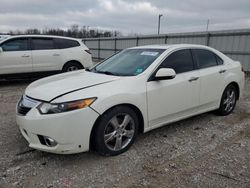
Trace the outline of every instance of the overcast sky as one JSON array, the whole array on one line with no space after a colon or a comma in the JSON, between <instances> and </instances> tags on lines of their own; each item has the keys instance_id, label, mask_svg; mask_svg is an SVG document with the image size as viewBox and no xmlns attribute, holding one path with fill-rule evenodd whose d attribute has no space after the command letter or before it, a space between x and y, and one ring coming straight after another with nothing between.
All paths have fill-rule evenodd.
<instances>
[{"instance_id":1,"label":"overcast sky","mask_svg":"<svg viewBox=\"0 0 250 188\"><path fill-rule=\"evenodd\" d=\"M206 23L208 18L210 21L209 30L229 29L246 28L250 28L250 0L211 0L207 1L199 0L182 0L177 1L171 0L98 0L0 0L0 32L6 32L17 29L22 30L29 28L61 28L65 29L74 24L89 26L95 28L100 28L120 31L125 35L132 33L145 34L153 34L157 33L157 26L158 14L163 14L161 33L192 31L202 31L206 30Z\"/></svg>"}]
</instances>

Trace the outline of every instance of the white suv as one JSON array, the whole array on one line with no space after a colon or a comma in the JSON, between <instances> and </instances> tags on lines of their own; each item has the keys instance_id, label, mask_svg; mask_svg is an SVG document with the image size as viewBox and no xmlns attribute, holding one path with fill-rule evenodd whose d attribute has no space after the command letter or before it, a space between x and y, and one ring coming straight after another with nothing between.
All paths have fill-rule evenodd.
<instances>
[{"instance_id":1,"label":"white suv","mask_svg":"<svg viewBox=\"0 0 250 188\"><path fill-rule=\"evenodd\" d=\"M87 47L83 43L81 39L68 38L64 37L41 35L24 35L20 36L14 36L4 40L0 42L0 77L6 78L7 77L33 76L37 73L42 74L46 73L65 72L86 68L93 66L92 58L91 53Z\"/></svg>"},{"instance_id":2,"label":"white suv","mask_svg":"<svg viewBox=\"0 0 250 188\"><path fill-rule=\"evenodd\" d=\"M0 41L5 39L11 36L9 35L0 35Z\"/></svg>"}]
</instances>

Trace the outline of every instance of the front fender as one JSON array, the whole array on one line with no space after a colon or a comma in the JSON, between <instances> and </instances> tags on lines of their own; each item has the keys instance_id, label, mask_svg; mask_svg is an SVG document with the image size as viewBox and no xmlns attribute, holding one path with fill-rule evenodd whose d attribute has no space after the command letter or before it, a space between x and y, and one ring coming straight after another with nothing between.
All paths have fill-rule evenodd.
<instances>
[{"instance_id":1,"label":"front fender","mask_svg":"<svg viewBox=\"0 0 250 188\"><path fill-rule=\"evenodd\" d=\"M146 93L143 93L139 94L119 94L107 97L99 98L94 102L91 106L95 111L101 115L111 108L118 105L127 104L132 105L138 108L140 111L143 117L144 121L144 126L145 128L148 127L147 110L147 104Z\"/></svg>"}]
</instances>

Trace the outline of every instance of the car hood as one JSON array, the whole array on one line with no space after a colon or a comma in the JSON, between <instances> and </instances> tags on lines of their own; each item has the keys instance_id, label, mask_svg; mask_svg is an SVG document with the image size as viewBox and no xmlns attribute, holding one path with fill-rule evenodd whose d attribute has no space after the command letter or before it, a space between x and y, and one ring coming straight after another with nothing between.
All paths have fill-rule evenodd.
<instances>
[{"instance_id":1,"label":"car hood","mask_svg":"<svg viewBox=\"0 0 250 188\"><path fill-rule=\"evenodd\" d=\"M51 101L59 97L72 92L88 88L107 83L120 79L120 77L96 73L88 72L83 70L81 71L77 71L69 73L65 73L45 78L41 79L30 84L27 88L24 94L32 98L45 101Z\"/></svg>"}]
</instances>

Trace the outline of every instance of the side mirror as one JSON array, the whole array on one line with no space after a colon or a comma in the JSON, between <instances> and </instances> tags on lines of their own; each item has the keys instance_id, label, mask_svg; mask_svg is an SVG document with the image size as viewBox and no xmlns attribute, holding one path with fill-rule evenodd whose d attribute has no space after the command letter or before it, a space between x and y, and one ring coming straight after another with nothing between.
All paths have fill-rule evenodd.
<instances>
[{"instance_id":1,"label":"side mirror","mask_svg":"<svg viewBox=\"0 0 250 188\"><path fill-rule=\"evenodd\" d=\"M171 79L175 78L176 74L176 73L173 69L167 68L161 68L156 72L155 77L154 81L155 80L164 80Z\"/></svg>"},{"instance_id":2,"label":"side mirror","mask_svg":"<svg viewBox=\"0 0 250 188\"><path fill-rule=\"evenodd\" d=\"M4 51L3 50L1 46L0 49L0 53Z\"/></svg>"}]
</instances>

